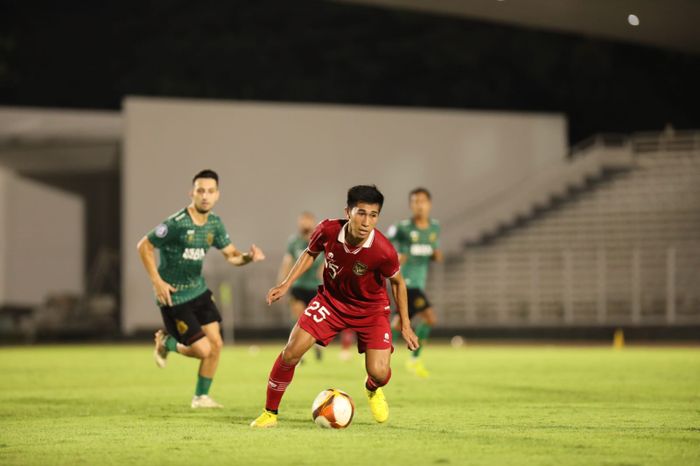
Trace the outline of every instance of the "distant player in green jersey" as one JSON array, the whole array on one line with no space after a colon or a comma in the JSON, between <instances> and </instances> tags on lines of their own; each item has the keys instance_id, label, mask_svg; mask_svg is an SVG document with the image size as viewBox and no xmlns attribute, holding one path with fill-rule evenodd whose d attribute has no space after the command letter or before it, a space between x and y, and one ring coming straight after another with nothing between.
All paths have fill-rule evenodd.
<instances>
[{"instance_id":1,"label":"distant player in green jersey","mask_svg":"<svg viewBox=\"0 0 700 466\"><path fill-rule=\"evenodd\" d=\"M388 236L399 254L401 270L407 284L409 318L419 320L415 329L420 342L420 347L412 353L411 357L407 364L407 368L418 376L423 378L428 377L429 373L420 359L421 353L429 336L430 332L436 321L435 313L425 293L425 289L429 265L430 261L442 261L442 253L439 248L440 225L436 220L430 218L432 203L430 192L424 188L416 188L409 193L409 205L412 212L412 218L400 222L389 229ZM397 315L393 323L395 338L399 330L398 324L399 320Z\"/></svg>"},{"instance_id":2,"label":"distant player in green jersey","mask_svg":"<svg viewBox=\"0 0 700 466\"><path fill-rule=\"evenodd\" d=\"M322 282L322 268L323 260L320 254L315 260L309 270L299 277L292 288L289 302L294 324L318 292L318 287ZM297 260L307 249L310 237L317 223L314 215L309 212L303 212L297 219L298 232L289 238L286 251L278 275L278 283L286 277ZM322 355L321 348L316 344L316 359L321 360Z\"/></svg>"},{"instance_id":3,"label":"distant player in green jersey","mask_svg":"<svg viewBox=\"0 0 700 466\"><path fill-rule=\"evenodd\" d=\"M219 199L218 175L211 170L203 170L194 176L190 205L172 215L141 239L138 245L138 252L153 285L155 295L168 334L160 330L156 332L154 358L159 367L165 367L168 352L176 352L188 357L200 359L197 385L191 404L191 408L222 408L208 394L217 368L223 344L220 327L221 317L202 275L203 260L208 250L212 246L220 250L228 262L239 266L265 259L263 252L253 244L247 253L240 252L231 242L224 226L219 217L210 211ZM160 264L156 266L155 249L160 250Z\"/></svg>"}]
</instances>

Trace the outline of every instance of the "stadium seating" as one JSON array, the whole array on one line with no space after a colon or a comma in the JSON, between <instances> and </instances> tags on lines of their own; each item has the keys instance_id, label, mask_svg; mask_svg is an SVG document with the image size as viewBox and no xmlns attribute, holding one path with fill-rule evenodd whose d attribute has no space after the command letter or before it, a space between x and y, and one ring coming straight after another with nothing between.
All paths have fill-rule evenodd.
<instances>
[{"instance_id":1,"label":"stadium seating","mask_svg":"<svg viewBox=\"0 0 700 466\"><path fill-rule=\"evenodd\" d=\"M428 287L444 326L540 326L679 325L700 323L700 133L687 132L672 134L639 134L626 138L600 138L574 154L566 167L544 172L534 180L485 212L464 231L466 250L436 268Z\"/></svg>"}]
</instances>

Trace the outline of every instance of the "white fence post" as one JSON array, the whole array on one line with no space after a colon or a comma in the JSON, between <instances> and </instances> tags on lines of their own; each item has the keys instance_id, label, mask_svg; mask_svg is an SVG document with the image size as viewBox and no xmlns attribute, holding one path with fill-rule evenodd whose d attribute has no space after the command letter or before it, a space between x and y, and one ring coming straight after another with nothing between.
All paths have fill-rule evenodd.
<instances>
[{"instance_id":1,"label":"white fence post","mask_svg":"<svg viewBox=\"0 0 700 466\"><path fill-rule=\"evenodd\" d=\"M666 320L669 325L675 323L676 317L676 251L674 246L667 247L666 262L666 266L667 272L666 279Z\"/></svg>"},{"instance_id":2,"label":"white fence post","mask_svg":"<svg viewBox=\"0 0 700 466\"><path fill-rule=\"evenodd\" d=\"M641 252L639 248L635 247L632 254L632 276L631 319L634 324L639 324L641 316Z\"/></svg>"},{"instance_id":3,"label":"white fence post","mask_svg":"<svg viewBox=\"0 0 700 466\"><path fill-rule=\"evenodd\" d=\"M467 296L467 316L468 322L472 324L476 323L476 299L475 292L476 288L474 284L475 278L475 270L476 270L474 262L475 256L474 254L467 254L465 259L466 261L466 276L467 284L466 282Z\"/></svg>"},{"instance_id":4,"label":"white fence post","mask_svg":"<svg viewBox=\"0 0 700 466\"><path fill-rule=\"evenodd\" d=\"M530 300L529 319L530 323L539 323L541 319L540 294L540 268L539 253L529 254L530 285Z\"/></svg>"},{"instance_id":5,"label":"white fence post","mask_svg":"<svg viewBox=\"0 0 700 466\"><path fill-rule=\"evenodd\" d=\"M562 251L563 259L563 293L564 315L564 322L568 324L572 324L574 319L573 310L573 267L572 263L573 261L572 252L569 248Z\"/></svg>"},{"instance_id":6,"label":"white fence post","mask_svg":"<svg viewBox=\"0 0 700 466\"><path fill-rule=\"evenodd\" d=\"M606 250L603 248L599 248L597 252L597 320L599 324L605 323L607 319L607 261Z\"/></svg>"},{"instance_id":7,"label":"white fence post","mask_svg":"<svg viewBox=\"0 0 700 466\"><path fill-rule=\"evenodd\" d=\"M498 264L498 305L497 318L499 323L505 323L507 316L507 282L508 260L507 253L503 253L499 255Z\"/></svg>"}]
</instances>

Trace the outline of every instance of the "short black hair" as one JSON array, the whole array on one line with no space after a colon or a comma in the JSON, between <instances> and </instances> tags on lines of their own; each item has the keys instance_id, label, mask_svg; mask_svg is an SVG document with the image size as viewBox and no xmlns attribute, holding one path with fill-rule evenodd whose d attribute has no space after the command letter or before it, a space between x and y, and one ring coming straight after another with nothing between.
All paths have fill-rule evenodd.
<instances>
[{"instance_id":1,"label":"short black hair","mask_svg":"<svg viewBox=\"0 0 700 466\"><path fill-rule=\"evenodd\" d=\"M195 183L197 179L205 178L214 179L216 182L218 186L219 183L219 179L218 174L214 171L210 169L204 169L206 170L202 170L195 175L192 180L193 185Z\"/></svg>"},{"instance_id":2,"label":"short black hair","mask_svg":"<svg viewBox=\"0 0 700 466\"><path fill-rule=\"evenodd\" d=\"M410 191L409 196L409 200L413 195L420 194L422 193L426 195L429 200L433 200L430 192L426 188L422 187L418 187Z\"/></svg>"},{"instance_id":3,"label":"short black hair","mask_svg":"<svg viewBox=\"0 0 700 466\"><path fill-rule=\"evenodd\" d=\"M378 204L380 212L385 198L375 185L358 185L349 189L347 193L347 208L351 209L358 205L357 204L361 202L369 204Z\"/></svg>"}]
</instances>

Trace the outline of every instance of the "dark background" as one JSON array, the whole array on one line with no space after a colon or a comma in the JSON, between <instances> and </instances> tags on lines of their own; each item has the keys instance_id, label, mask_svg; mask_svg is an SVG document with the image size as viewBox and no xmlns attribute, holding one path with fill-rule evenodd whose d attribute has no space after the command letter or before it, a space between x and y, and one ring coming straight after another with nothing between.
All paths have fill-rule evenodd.
<instances>
[{"instance_id":1,"label":"dark background","mask_svg":"<svg viewBox=\"0 0 700 466\"><path fill-rule=\"evenodd\" d=\"M626 132L661 129L669 122L677 128L700 128L700 58L696 55L636 45L425 14L308 0L284 1L149 1L132 2L60 2L0 1L0 105L119 109L124 95L137 95L423 107L563 112L569 117L569 141L573 143L599 132Z\"/></svg>"}]
</instances>

